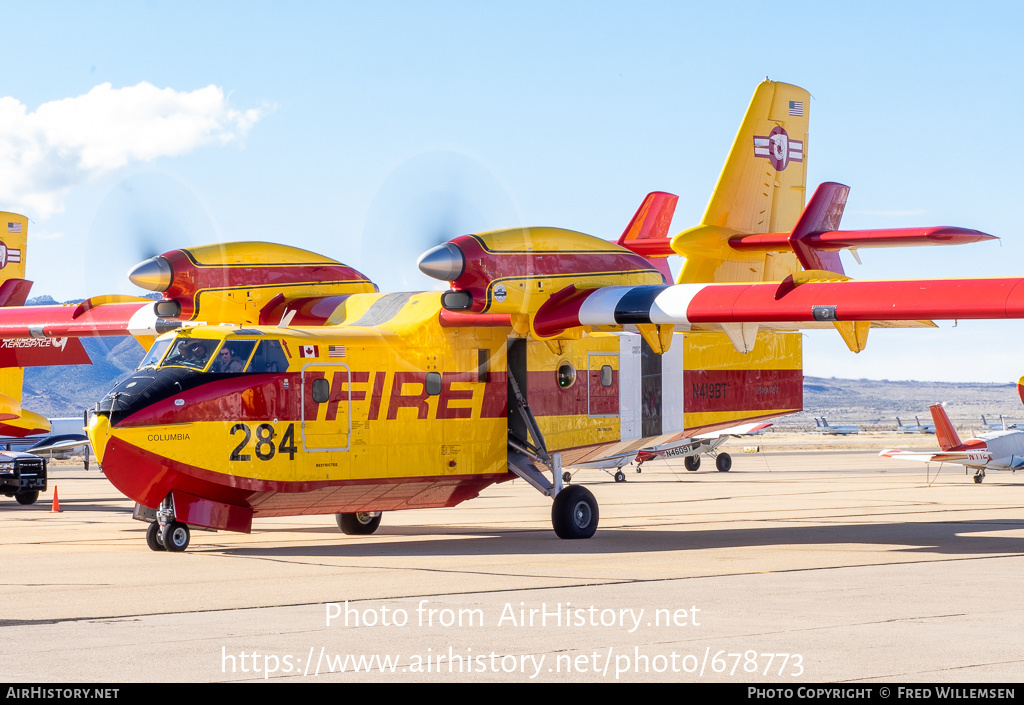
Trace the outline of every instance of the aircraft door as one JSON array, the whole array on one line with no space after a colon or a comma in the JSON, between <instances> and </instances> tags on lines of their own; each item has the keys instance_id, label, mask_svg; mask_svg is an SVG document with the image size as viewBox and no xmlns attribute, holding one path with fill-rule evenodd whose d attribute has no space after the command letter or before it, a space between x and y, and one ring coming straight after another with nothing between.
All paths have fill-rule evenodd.
<instances>
[{"instance_id":1,"label":"aircraft door","mask_svg":"<svg viewBox=\"0 0 1024 705\"><path fill-rule=\"evenodd\" d=\"M302 393L303 397L301 427L302 442L304 450L312 452L347 451L351 448L351 404L352 398L351 383L351 372L346 364L340 363L311 363L302 368Z\"/></svg>"},{"instance_id":2,"label":"aircraft door","mask_svg":"<svg viewBox=\"0 0 1024 705\"><path fill-rule=\"evenodd\" d=\"M588 353L588 413L590 417L619 417L619 355L615 353Z\"/></svg>"}]
</instances>

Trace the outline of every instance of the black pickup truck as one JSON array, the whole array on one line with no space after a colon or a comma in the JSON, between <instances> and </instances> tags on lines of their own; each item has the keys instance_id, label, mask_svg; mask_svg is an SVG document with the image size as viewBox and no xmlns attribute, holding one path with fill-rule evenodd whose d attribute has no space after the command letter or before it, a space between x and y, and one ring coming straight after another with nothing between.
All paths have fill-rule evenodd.
<instances>
[{"instance_id":1,"label":"black pickup truck","mask_svg":"<svg viewBox=\"0 0 1024 705\"><path fill-rule=\"evenodd\" d=\"M35 503L41 491L45 491L47 486L47 471L45 459L26 453L6 451L0 451L0 493L9 497L13 495L19 504L28 505Z\"/></svg>"}]
</instances>

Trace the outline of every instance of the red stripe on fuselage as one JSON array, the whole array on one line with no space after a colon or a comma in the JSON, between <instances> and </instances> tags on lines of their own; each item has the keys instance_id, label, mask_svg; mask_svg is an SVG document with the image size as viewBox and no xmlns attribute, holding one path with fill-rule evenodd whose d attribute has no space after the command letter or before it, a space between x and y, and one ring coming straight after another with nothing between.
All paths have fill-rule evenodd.
<instances>
[{"instance_id":1,"label":"red stripe on fuselage","mask_svg":"<svg viewBox=\"0 0 1024 705\"><path fill-rule=\"evenodd\" d=\"M785 370L756 369L752 370L684 370L683 397L683 409L687 413L724 412L750 411L753 417L759 410L802 409L802 395L803 373L802 369Z\"/></svg>"}]
</instances>

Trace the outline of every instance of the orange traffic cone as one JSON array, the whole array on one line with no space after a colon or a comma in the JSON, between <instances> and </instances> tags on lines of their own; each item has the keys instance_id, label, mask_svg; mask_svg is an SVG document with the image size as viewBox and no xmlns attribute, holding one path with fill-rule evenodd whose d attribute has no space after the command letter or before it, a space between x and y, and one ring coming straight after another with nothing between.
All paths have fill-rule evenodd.
<instances>
[{"instance_id":1,"label":"orange traffic cone","mask_svg":"<svg viewBox=\"0 0 1024 705\"><path fill-rule=\"evenodd\" d=\"M62 512L59 503L57 486L55 484L51 512Z\"/></svg>"}]
</instances>

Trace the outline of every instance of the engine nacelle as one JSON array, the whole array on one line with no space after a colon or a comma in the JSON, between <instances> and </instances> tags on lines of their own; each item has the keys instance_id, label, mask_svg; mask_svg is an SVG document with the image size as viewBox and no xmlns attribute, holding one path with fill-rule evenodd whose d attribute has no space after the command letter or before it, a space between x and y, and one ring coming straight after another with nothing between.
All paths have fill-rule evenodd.
<instances>
[{"instance_id":1,"label":"engine nacelle","mask_svg":"<svg viewBox=\"0 0 1024 705\"><path fill-rule=\"evenodd\" d=\"M578 232L547 227L513 229L461 236L428 251L419 259L418 266L428 276L451 282L452 289L443 295L442 304L447 310L474 313L533 315L549 298L570 286L583 289L620 285L665 284L664 277L648 260L616 244Z\"/></svg>"},{"instance_id":2,"label":"engine nacelle","mask_svg":"<svg viewBox=\"0 0 1024 705\"><path fill-rule=\"evenodd\" d=\"M260 314L269 305L279 306L283 299L335 296L358 293L372 293L378 290L368 278L353 268L321 255L285 245L257 242L236 242L174 250L140 263L129 274L131 281L142 288L163 293L163 300L156 303L157 316L164 318L245 324L260 324Z\"/></svg>"}]
</instances>

